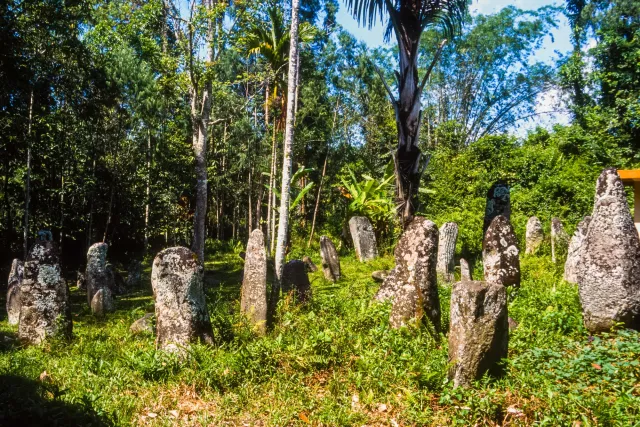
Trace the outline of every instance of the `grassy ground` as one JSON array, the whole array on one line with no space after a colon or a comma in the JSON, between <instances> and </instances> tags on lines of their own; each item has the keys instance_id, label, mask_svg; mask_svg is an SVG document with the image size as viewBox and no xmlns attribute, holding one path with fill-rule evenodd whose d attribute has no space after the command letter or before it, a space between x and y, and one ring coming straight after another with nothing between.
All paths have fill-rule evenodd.
<instances>
[{"instance_id":1,"label":"grassy ground","mask_svg":"<svg viewBox=\"0 0 640 427\"><path fill-rule=\"evenodd\" d=\"M347 256L342 259L344 278L336 285L325 282L320 271L311 275L314 297L306 307L297 307L284 300L275 328L264 338L255 337L238 314L242 261L234 252L213 256L207 263L208 300L218 343L215 347L194 346L190 359L184 364L154 350L154 337L130 334L129 324L154 308L148 281L140 291L118 300L118 311L103 321L94 319L86 306L84 294L72 287L74 338L71 342L52 341L40 347L22 348L16 343L16 329L0 321L0 425L273 425L532 425L640 425L640 340L637 332L620 331L593 338L583 329L576 286L562 283L560 271L545 257L523 258L523 287L510 291L510 316L520 324L511 334L507 375L501 379L482 379L472 390L453 389L447 378L447 340L435 341L425 328L389 329L388 307L370 302L377 286L370 278L371 271L393 266L389 257L364 265ZM441 285L443 320L448 327L449 288Z\"/></svg>"}]
</instances>

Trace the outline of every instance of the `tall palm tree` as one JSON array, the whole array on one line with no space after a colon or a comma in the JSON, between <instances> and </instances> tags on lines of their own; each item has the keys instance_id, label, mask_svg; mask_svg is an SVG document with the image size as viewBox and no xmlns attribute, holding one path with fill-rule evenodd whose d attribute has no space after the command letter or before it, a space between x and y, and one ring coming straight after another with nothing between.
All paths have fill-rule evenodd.
<instances>
[{"instance_id":1,"label":"tall palm tree","mask_svg":"<svg viewBox=\"0 0 640 427\"><path fill-rule=\"evenodd\" d=\"M396 176L396 193L404 223L408 224L418 207L417 195L421 176L428 163L428 158L423 161L419 143L419 134L422 115L421 104L421 95L430 73L444 45L445 40L459 31L467 11L468 0L346 0L347 7L354 17L361 25L370 27L379 19L387 18L388 22L385 37L387 41L394 32L398 44L399 58L399 70L396 74L398 91L398 100L383 79L395 111L398 136L398 146L394 156ZM418 49L423 31L430 26L441 27L445 39L438 49L431 65L420 82L418 74Z\"/></svg>"}]
</instances>

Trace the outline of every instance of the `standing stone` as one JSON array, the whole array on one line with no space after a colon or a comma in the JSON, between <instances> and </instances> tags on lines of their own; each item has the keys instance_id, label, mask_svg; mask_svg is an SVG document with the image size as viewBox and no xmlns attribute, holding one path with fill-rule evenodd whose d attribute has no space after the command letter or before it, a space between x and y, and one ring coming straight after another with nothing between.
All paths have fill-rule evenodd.
<instances>
[{"instance_id":1,"label":"standing stone","mask_svg":"<svg viewBox=\"0 0 640 427\"><path fill-rule=\"evenodd\" d=\"M104 317L108 313L115 311L115 308L113 304L113 296L110 289L105 287L98 290L94 295L92 299L90 307L93 314L99 317Z\"/></svg>"},{"instance_id":2,"label":"standing stone","mask_svg":"<svg viewBox=\"0 0 640 427\"><path fill-rule=\"evenodd\" d=\"M578 282L578 267L581 257L581 252L587 233L589 225L591 221L591 216L586 216L578 225L569 245L567 259L565 264L564 279L566 282L577 284Z\"/></svg>"},{"instance_id":3,"label":"standing stone","mask_svg":"<svg viewBox=\"0 0 640 427\"><path fill-rule=\"evenodd\" d=\"M519 286L521 276L518 244L516 236L509 220L505 217L501 215L494 218L485 235L483 246L484 277L486 282L498 284L505 286Z\"/></svg>"},{"instance_id":4,"label":"standing stone","mask_svg":"<svg viewBox=\"0 0 640 427\"><path fill-rule=\"evenodd\" d=\"M473 282L459 282L453 285L450 309L449 355L450 370L448 375L453 381L455 386L467 386L487 373L493 376L499 376L504 373L500 361L508 356L508 335L509 331L506 294L505 287L497 284L475 281Z\"/></svg>"},{"instance_id":5,"label":"standing stone","mask_svg":"<svg viewBox=\"0 0 640 427\"><path fill-rule=\"evenodd\" d=\"M11 270L10 272L8 282L6 302L6 306L8 317L8 323L11 325L17 325L19 322L19 318L21 303L20 289L24 278L24 266L22 261L18 259L13 259Z\"/></svg>"},{"instance_id":6,"label":"standing stone","mask_svg":"<svg viewBox=\"0 0 640 427\"><path fill-rule=\"evenodd\" d=\"M291 260L283 266L282 281L282 289L283 295L293 291L294 294L297 301L303 303L307 301L311 296L311 287L304 262L300 260Z\"/></svg>"},{"instance_id":7,"label":"standing stone","mask_svg":"<svg viewBox=\"0 0 640 427\"><path fill-rule=\"evenodd\" d=\"M155 257L152 268L151 280L155 303L156 325L157 334L156 347L162 350L181 353L193 342L200 341L209 344L213 344L213 333L205 297L203 285L203 267L199 265L196 254L184 247L174 247L163 250Z\"/></svg>"},{"instance_id":8,"label":"standing stone","mask_svg":"<svg viewBox=\"0 0 640 427\"><path fill-rule=\"evenodd\" d=\"M578 282L585 326L592 333L608 331L617 322L622 322L627 328L640 329L640 241L630 211L622 183L615 169L606 169L600 176L596 185L596 202L583 247L578 265Z\"/></svg>"},{"instance_id":9,"label":"standing stone","mask_svg":"<svg viewBox=\"0 0 640 427\"><path fill-rule=\"evenodd\" d=\"M460 259L461 281L472 281L472 274L470 266L466 259L462 258Z\"/></svg>"},{"instance_id":10,"label":"standing stone","mask_svg":"<svg viewBox=\"0 0 640 427\"><path fill-rule=\"evenodd\" d=\"M317 267L310 257L306 256L305 255L302 259L302 260L305 265L306 271L309 272L315 272L318 270Z\"/></svg>"},{"instance_id":11,"label":"standing stone","mask_svg":"<svg viewBox=\"0 0 640 427\"><path fill-rule=\"evenodd\" d=\"M544 240L544 232L542 224L540 220L537 217L533 216L528 219L526 230L526 247L525 254L530 255L535 254L543 242Z\"/></svg>"},{"instance_id":12,"label":"standing stone","mask_svg":"<svg viewBox=\"0 0 640 427\"><path fill-rule=\"evenodd\" d=\"M32 248L24 265L24 279L20 290L21 298L21 305L19 323L19 337L22 342L29 344L40 344L49 336L60 335L70 338L72 333L71 307L69 300L69 290L61 275L59 263L59 253L56 243L49 241L42 241L35 244Z\"/></svg>"},{"instance_id":13,"label":"standing stone","mask_svg":"<svg viewBox=\"0 0 640 427\"><path fill-rule=\"evenodd\" d=\"M113 295L123 295L127 293L128 289L127 282L117 270L113 264L107 263L106 267L107 273L109 277L107 283L110 285L108 286Z\"/></svg>"},{"instance_id":14,"label":"standing stone","mask_svg":"<svg viewBox=\"0 0 640 427\"><path fill-rule=\"evenodd\" d=\"M248 242L245 257L244 272L241 293L241 311L246 314L249 319L259 332L263 334L266 330L267 312L267 258L265 249L263 232L259 229L255 229L251 234Z\"/></svg>"},{"instance_id":15,"label":"standing stone","mask_svg":"<svg viewBox=\"0 0 640 427\"><path fill-rule=\"evenodd\" d=\"M324 276L326 279L334 282L340 279L341 275L340 261L334 244L327 236L321 236L320 241L320 251Z\"/></svg>"},{"instance_id":16,"label":"standing stone","mask_svg":"<svg viewBox=\"0 0 640 427\"><path fill-rule=\"evenodd\" d=\"M395 249L395 258L396 266L385 279L376 296L378 301L392 300L392 307L390 318L390 323L392 327L396 328L406 324L412 319L422 320L424 314L433 325L436 331L440 331L440 310L436 271L438 240L438 228L434 223L423 217L415 217L403 233Z\"/></svg>"},{"instance_id":17,"label":"standing stone","mask_svg":"<svg viewBox=\"0 0 640 427\"><path fill-rule=\"evenodd\" d=\"M77 279L76 284L78 289L85 290L86 288L86 280L84 272L78 271L77 272Z\"/></svg>"},{"instance_id":18,"label":"standing stone","mask_svg":"<svg viewBox=\"0 0 640 427\"><path fill-rule=\"evenodd\" d=\"M569 240L569 236L565 230L563 225L559 218L554 217L551 221L551 235L552 257L552 262L555 263L559 255L561 255L566 252L568 246Z\"/></svg>"},{"instance_id":19,"label":"standing stone","mask_svg":"<svg viewBox=\"0 0 640 427\"><path fill-rule=\"evenodd\" d=\"M132 260L128 267L126 284L129 289L137 287L140 283L141 279L142 263L138 260Z\"/></svg>"},{"instance_id":20,"label":"standing stone","mask_svg":"<svg viewBox=\"0 0 640 427\"><path fill-rule=\"evenodd\" d=\"M378 254L375 234L371 223L367 217L352 217L349 222L349 228L353 240L357 258L362 262L366 262L377 258Z\"/></svg>"},{"instance_id":21,"label":"standing stone","mask_svg":"<svg viewBox=\"0 0 640 427\"><path fill-rule=\"evenodd\" d=\"M503 216L510 221L511 208L510 205L510 191L509 187L506 183L499 181L492 186L487 193L487 197L484 221L483 230L485 234L487 230L495 217L499 216Z\"/></svg>"},{"instance_id":22,"label":"standing stone","mask_svg":"<svg viewBox=\"0 0 640 427\"><path fill-rule=\"evenodd\" d=\"M105 243L96 243L89 248L87 255L87 264L85 276L86 283L88 304L92 309L92 313L94 307L100 307L109 309L114 307L113 301L104 301L105 298L112 298L115 287L115 279L112 271L107 266L106 255L107 257L108 245ZM111 292L103 294L100 300L103 302L99 305L93 304L93 300L96 293L102 288L108 288Z\"/></svg>"},{"instance_id":23,"label":"standing stone","mask_svg":"<svg viewBox=\"0 0 640 427\"><path fill-rule=\"evenodd\" d=\"M137 320L131 324L130 329L131 333L136 334L140 334L144 333L153 334L153 319L155 315L154 313L146 313L143 317Z\"/></svg>"},{"instance_id":24,"label":"standing stone","mask_svg":"<svg viewBox=\"0 0 640 427\"><path fill-rule=\"evenodd\" d=\"M437 258L437 273L442 275L446 282L454 282L454 277L455 262L454 258L456 245L458 234L458 225L453 222L448 222L441 227L439 231L438 260Z\"/></svg>"}]
</instances>

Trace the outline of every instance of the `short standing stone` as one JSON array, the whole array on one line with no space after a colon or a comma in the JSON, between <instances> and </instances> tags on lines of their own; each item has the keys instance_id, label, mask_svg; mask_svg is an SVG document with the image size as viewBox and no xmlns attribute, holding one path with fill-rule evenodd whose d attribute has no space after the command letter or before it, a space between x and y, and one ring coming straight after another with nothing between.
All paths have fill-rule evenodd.
<instances>
[{"instance_id":1,"label":"short standing stone","mask_svg":"<svg viewBox=\"0 0 640 427\"><path fill-rule=\"evenodd\" d=\"M260 229L256 229L251 234L247 246L245 257L244 272L241 293L241 311L246 314L249 319L255 326L259 332L264 333L266 329L267 313L267 259L263 233Z\"/></svg>"},{"instance_id":2,"label":"short standing stone","mask_svg":"<svg viewBox=\"0 0 640 427\"><path fill-rule=\"evenodd\" d=\"M543 242L544 240L544 232L542 224L540 220L537 217L533 216L528 219L526 230L526 247L525 254L532 255L530 254L535 254Z\"/></svg>"},{"instance_id":3,"label":"short standing stone","mask_svg":"<svg viewBox=\"0 0 640 427\"><path fill-rule=\"evenodd\" d=\"M128 267L126 284L128 288L136 288L140 283L141 279L142 263L138 260L132 260Z\"/></svg>"},{"instance_id":4,"label":"short standing stone","mask_svg":"<svg viewBox=\"0 0 640 427\"><path fill-rule=\"evenodd\" d=\"M108 313L112 312L116 309L113 305L113 297L110 289L105 287L100 289L95 293L90 306L91 310L93 314L99 317L103 317Z\"/></svg>"},{"instance_id":5,"label":"short standing stone","mask_svg":"<svg viewBox=\"0 0 640 427\"><path fill-rule=\"evenodd\" d=\"M48 337L58 335L70 338L72 333L72 323L68 288L62 277L59 262L59 253L55 242L43 241L35 244L32 248L24 265L24 278L21 288L21 304L19 326L19 339L28 344L39 344Z\"/></svg>"},{"instance_id":6,"label":"short standing stone","mask_svg":"<svg viewBox=\"0 0 640 427\"><path fill-rule=\"evenodd\" d=\"M318 270L317 267L310 257L306 256L305 255L302 259L303 263L304 262L307 272L315 272Z\"/></svg>"},{"instance_id":7,"label":"short standing stone","mask_svg":"<svg viewBox=\"0 0 640 427\"><path fill-rule=\"evenodd\" d=\"M432 323L436 331L440 331L440 310L436 271L438 240L438 228L433 222L421 217L415 217L403 233L395 249L395 258L396 266L385 279L376 296L379 301L391 300L392 306L390 317L390 325L396 328L406 324L412 319L422 320L424 316Z\"/></svg>"},{"instance_id":8,"label":"short standing stone","mask_svg":"<svg viewBox=\"0 0 640 427\"><path fill-rule=\"evenodd\" d=\"M454 258L456 245L458 234L458 225L453 222L447 222L439 229L439 241L437 267L437 273L442 275L443 279L448 282L454 281L454 276L455 262Z\"/></svg>"},{"instance_id":9,"label":"short standing stone","mask_svg":"<svg viewBox=\"0 0 640 427\"><path fill-rule=\"evenodd\" d=\"M565 253L567 249L569 241L569 237L563 226L562 222L558 218L554 217L551 221L551 235L552 257L552 262L556 262L559 256Z\"/></svg>"},{"instance_id":10,"label":"short standing stone","mask_svg":"<svg viewBox=\"0 0 640 427\"><path fill-rule=\"evenodd\" d=\"M500 215L494 218L485 235L483 246L484 277L486 282L498 284L505 286L513 285L520 286L520 265L518 244L516 236L509 220L505 217Z\"/></svg>"},{"instance_id":11,"label":"short standing stone","mask_svg":"<svg viewBox=\"0 0 640 427\"><path fill-rule=\"evenodd\" d=\"M578 282L578 267L581 256L581 252L591 219L591 216L586 216L578 225L574 234L569 244L567 259L565 264L564 279L566 282L577 284Z\"/></svg>"},{"instance_id":12,"label":"short standing stone","mask_svg":"<svg viewBox=\"0 0 640 427\"><path fill-rule=\"evenodd\" d=\"M349 222L350 232L353 240L357 258L362 262L373 260L378 256L376 239L371 222L365 217L352 217Z\"/></svg>"},{"instance_id":13,"label":"short standing stone","mask_svg":"<svg viewBox=\"0 0 640 427\"><path fill-rule=\"evenodd\" d=\"M293 291L297 301L303 303L307 301L311 296L311 287L304 262L300 260L292 260L284 265L282 276L282 289L283 295Z\"/></svg>"},{"instance_id":14,"label":"short standing stone","mask_svg":"<svg viewBox=\"0 0 640 427\"><path fill-rule=\"evenodd\" d=\"M487 194L483 231L485 234L494 218L501 215L510 220L511 211L510 200L510 190L508 185L503 182L496 182L489 190Z\"/></svg>"},{"instance_id":15,"label":"short standing stone","mask_svg":"<svg viewBox=\"0 0 640 427\"><path fill-rule=\"evenodd\" d=\"M20 290L24 275L24 266L22 261L14 258L8 280L6 306L8 317L8 323L11 325L17 325L19 322L19 318L21 303Z\"/></svg>"},{"instance_id":16,"label":"short standing stone","mask_svg":"<svg viewBox=\"0 0 640 427\"><path fill-rule=\"evenodd\" d=\"M581 250L577 270L580 297L585 325L591 333L607 331L619 322L630 328L636 329L640 328L640 241L630 211L622 183L615 169L607 169L599 177L596 187L596 201L591 221Z\"/></svg>"},{"instance_id":17,"label":"short standing stone","mask_svg":"<svg viewBox=\"0 0 640 427\"><path fill-rule=\"evenodd\" d=\"M108 247L107 243L96 243L89 248L87 255L87 264L85 276L87 292L88 305L93 308L92 302L95 294L101 289L107 288L113 292L108 293L104 293L101 299L105 303L101 306L105 308L114 307L113 301L104 301L104 298L112 297L115 289L115 279L112 271L108 268L106 259L107 255Z\"/></svg>"},{"instance_id":18,"label":"short standing stone","mask_svg":"<svg viewBox=\"0 0 640 427\"><path fill-rule=\"evenodd\" d=\"M374 281L382 283L390 273L388 270L376 270L371 273L371 276Z\"/></svg>"},{"instance_id":19,"label":"short standing stone","mask_svg":"<svg viewBox=\"0 0 640 427\"><path fill-rule=\"evenodd\" d=\"M472 277L472 272L469 263L463 258L461 258L460 261L461 281L469 281L473 280Z\"/></svg>"},{"instance_id":20,"label":"short standing stone","mask_svg":"<svg viewBox=\"0 0 640 427\"><path fill-rule=\"evenodd\" d=\"M161 251L154 259L151 278L155 302L156 326L157 334L156 347L163 350L180 352L189 346L192 342L201 341L208 344L213 344L213 334L203 286L203 268L198 262L197 257L192 251L183 247L173 247Z\"/></svg>"},{"instance_id":21,"label":"short standing stone","mask_svg":"<svg viewBox=\"0 0 640 427\"><path fill-rule=\"evenodd\" d=\"M321 236L320 241L320 251L324 276L326 279L334 282L340 279L341 275L341 270L339 258L334 244L327 236Z\"/></svg>"},{"instance_id":22,"label":"short standing stone","mask_svg":"<svg viewBox=\"0 0 640 427\"><path fill-rule=\"evenodd\" d=\"M132 323L130 327L130 331L134 334L140 334L144 333L153 334L153 323L154 313L146 313L143 317L139 319Z\"/></svg>"},{"instance_id":23,"label":"short standing stone","mask_svg":"<svg viewBox=\"0 0 640 427\"><path fill-rule=\"evenodd\" d=\"M76 284L77 288L81 290L85 290L86 288L86 280L85 275L83 272L79 271L77 271L77 279Z\"/></svg>"},{"instance_id":24,"label":"short standing stone","mask_svg":"<svg viewBox=\"0 0 640 427\"><path fill-rule=\"evenodd\" d=\"M487 373L494 376L499 376L504 372L500 362L507 357L509 326L508 321L506 292L504 286L479 281L474 282L459 282L453 285L451 297L450 316L449 349L449 362L451 366L449 376L453 381L455 386L467 386Z\"/></svg>"}]
</instances>

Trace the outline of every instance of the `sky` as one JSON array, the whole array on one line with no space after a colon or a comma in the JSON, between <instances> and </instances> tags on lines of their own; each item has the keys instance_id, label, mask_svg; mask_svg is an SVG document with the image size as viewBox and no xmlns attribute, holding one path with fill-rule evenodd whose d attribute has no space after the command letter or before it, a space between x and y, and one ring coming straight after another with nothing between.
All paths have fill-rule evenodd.
<instances>
[{"instance_id":1,"label":"sky","mask_svg":"<svg viewBox=\"0 0 640 427\"><path fill-rule=\"evenodd\" d=\"M520 135L525 135L526 131L534 128L539 125L547 128L557 123L567 124L569 120L567 113L562 111L557 111L551 114L546 112L558 110L558 101L559 94L555 91L550 91L538 97L536 111L540 114L513 132ZM535 54L535 60L553 64L558 57L558 53L566 53L572 49L570 41L570 30L565 16L560 16L558 27L552 31L552 37L547 37L542 46ZM337 21L350 33L360 40L365 42L369 47L391 46L395 43L393 39L390 44L385 45L383 39L385 26L379 23L370 30L366 27L360 27L348 12L344 0L340 0L340 9L337 16ZM472 0L470 11L472 15L483 14L491 14L497 12L506 6L512 5L522 9L534 10L547 5L563 5L562 1L540 0Z\"/></svg>"}]
</instances>

